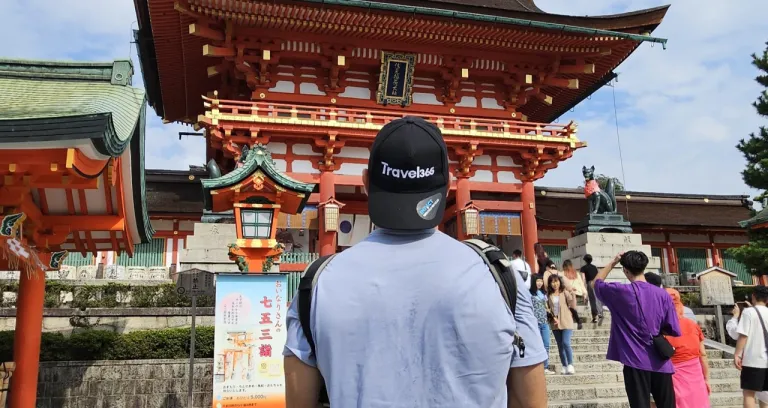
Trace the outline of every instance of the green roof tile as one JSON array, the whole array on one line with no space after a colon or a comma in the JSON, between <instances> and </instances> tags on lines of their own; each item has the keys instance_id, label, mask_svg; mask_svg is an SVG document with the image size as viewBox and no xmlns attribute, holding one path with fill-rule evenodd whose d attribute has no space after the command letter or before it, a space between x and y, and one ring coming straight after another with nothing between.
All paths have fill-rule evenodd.
<instances>
[{"instance_id":1,"label":"green roof tile","mask_svg":"<svg viewBox=\"0 0 768 408\"><path fill-rule=\"evenodd\" d=\"M121 146L130 139L138 122L141 110L145 103L145 93L143 89L130 87L133 70L130 61L116 61L112 63L88 63L5 60L0 59L0 87L3 91L0 97L0 120L54 118L69 117L109 113L112 117L116 140L111 144Z\"/></svg>"},{"instance_id":2,"label":"green roof tile","mask_svg":"<svg viewBox=\"0 0 768 408\"><path fill-rule=\"evenodd\" d=\"M284 189L305 194L305 198L300 207L299 212L302 210L310 194L315 189L315 184L311 183L304 183L296 180L288 176L276 167L269 151L263 145L259 144L254 146L250 149L242 167L237 168L229 173L218 178L201 180L204 193L204 203L207 210L212 210L212 202L211 191L233 186L245 180L258 170L261 170L277 184Z\"/></svg>"},{"instance_id":3,"label":"green roof tile","mask_svg":"<svg viewBox=\"0 0 768 408\"><path fill-rule=\"evenodd\" d=\"M739 222L740 226L748 229L754 226L759 224L768 223L768 207L766 207L755 215L755 216L747 220Z\"/></svg>"}]
</instances>

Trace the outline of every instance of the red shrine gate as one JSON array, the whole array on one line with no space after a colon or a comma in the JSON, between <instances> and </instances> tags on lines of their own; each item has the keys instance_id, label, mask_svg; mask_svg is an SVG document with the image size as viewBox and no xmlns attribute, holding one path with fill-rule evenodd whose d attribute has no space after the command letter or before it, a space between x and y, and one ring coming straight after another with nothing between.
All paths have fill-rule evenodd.
<instances>
[{"instance_id":1,"label":"red shrine gate","mask_svg":"<svg viewBox=\"0 0 768 408\"><path fill-rule=\"evenodd\" d=\"M479 233L494 214L507 222L494 223L495 233L523 236L525 254L532 260L533 246L537 239L533 182L585 145L577 139L575 124L552 125L555 119L615 77L612 71L643 42L666 42L649 36L665 15L667 6L609 17L572 17L544 13L530 0L509 1L504 4L457 4L436 0L411 0L407 6L391 1L290 1L135 0L140 28L136 33L145 81L152 106L165 120L189 123L206 129L209 159L214 159L225 172L233 168L242 145L265 144L280 168L297 181L319 183L319 194L313 194L308 202L320 206L319 251L322 256L337 250L338 204L323 212L323 204L341 202L345 214L364 214L367 208L360 175L367 163L368 149L380 126L397 117L416 114L439 125L449 146L453 177L443 228L460 238Z\"/></svg>"}]
</instances>

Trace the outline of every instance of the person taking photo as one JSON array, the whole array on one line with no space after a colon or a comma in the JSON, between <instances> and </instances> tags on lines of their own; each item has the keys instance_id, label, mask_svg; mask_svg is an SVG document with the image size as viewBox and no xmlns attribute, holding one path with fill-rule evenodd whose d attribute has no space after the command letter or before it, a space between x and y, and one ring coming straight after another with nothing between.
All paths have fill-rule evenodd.
<instances>
[{"instance_id":1,"label":"person taking photo","mask_svg":"<svg viewBox=\"0 0 768 408\"><path fill-rule=\"evenodd\" d=\"M602 268L595 279L591 282L597 298L608 308L611 314L611 325L607 359L623 363L623 369L625 388L631 408L647 408L651 405L650 397L652 396L658 408L675 408L675 393L672 376L674 372L674 367L668 350L672 348L662 335L680 336L681 332L677 314L670 295L664 290L645 281L644 271L649 261L647 255L639 251L628 251L618 254L609 264ZM629 284L617 282L604 282L617 263L622 266L622 270Z\"/></svg>"}]
</instances>

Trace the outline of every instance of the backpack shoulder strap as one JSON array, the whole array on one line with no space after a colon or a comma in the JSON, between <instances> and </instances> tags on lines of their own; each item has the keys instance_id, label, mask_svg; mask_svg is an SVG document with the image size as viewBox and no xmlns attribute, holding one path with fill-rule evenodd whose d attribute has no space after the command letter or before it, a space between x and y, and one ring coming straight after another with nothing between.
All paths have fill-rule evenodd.
<instances>
[{"instance_id":1,"label":"backpack shoulder strap","mask_svg":"<svg viewBox=\"0 0 768 408\"><path fill-rule=\"evenodd\" d=\"M481 240L475 239L471 239L462 241L477 253L485 262L498 285L505 301L514 315L516 310L517 296L517 282L516 278L513 274L513 269L511 263L502 250Z\"/></svg>"},{"instance_id":2,"label":"backpack shoulder strap","mask_svg":"<svg viewBox=\"0 0 768 408\"><path fill-rule=\"evenodd\" d=\"M298 309L300 323L304 334L311 348L312 354L316 356L315 343L312 335L310 322L313 291L320 275L325 267L333 258L336 255L334 254L321 257L309 264L302 274L299 284L297 297L299 302Z\"/></svg>"},{"instance_id":3,"label":"backpack shoulder strap","mask_svg":"<svg viewBox=\"0 0 768 408\"><path fill-rule=\"evenodd\" d=\"M480 240L474 239L462 241L472 249L484 260L497 284L504 299L513 315L515 317L517 301L517 279L514 273L514 268L504 252L497 247ZM516 347L521 358L525 357L525 340L515 331L513 343Z\"/></svg>"}]
</instances>

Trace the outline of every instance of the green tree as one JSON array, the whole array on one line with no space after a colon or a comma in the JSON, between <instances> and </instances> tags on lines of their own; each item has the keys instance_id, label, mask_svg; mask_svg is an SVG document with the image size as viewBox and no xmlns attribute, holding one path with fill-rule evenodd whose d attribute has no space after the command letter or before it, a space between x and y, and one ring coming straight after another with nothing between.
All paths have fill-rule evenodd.
<instances>
[{"instance_id":1,"label":"green tree","mask_svg":"<svg viewBox=\"0 0 768 408\"><path fill-rule=\"evenodd\" d=\"M742 172L744 182L751 187L763 191L757 198L758 200L768 198L768 126L761 126L758 133L752 133L749 138L740 140L737 147L743 154L747 162L746 168ZM760 275L768 274L768 229L756 229L749 231L750 244L729 250L734 257L748 267L754 273ZM761 72L755 79L764 89L753 104L759 115L768 118L768 41L762 55L752 54L752 63ZM763 214L768 210L763 209Z\"/></svg>"},{"instance_id":2,"label":"green tree","mask_svg":"<svg viewBox=\"0 0 768 408\"><path fill-rule=\"evenodd\" d=\"M613 180L615 189L615 192L624 192L624 186L622 182L618 178L607 176L603 174L596 174L595 177L601 189L605 191L606 190L606 186L609 180ZM583 183L580 187L584 187Z\"/></svg>"}]
</instances>

